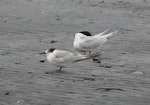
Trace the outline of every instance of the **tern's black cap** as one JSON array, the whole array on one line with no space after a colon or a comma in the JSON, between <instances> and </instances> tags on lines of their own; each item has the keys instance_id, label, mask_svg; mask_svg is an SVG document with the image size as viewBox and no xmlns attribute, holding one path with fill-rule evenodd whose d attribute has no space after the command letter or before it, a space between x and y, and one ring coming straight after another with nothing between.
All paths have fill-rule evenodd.
<instances>
[{"instance_id":1,"label":"tern's black cap","mask_svg":"<svg viewBox=\"0 0 150 105\"><path fill-rule=\"evenodd\" d=\"M79 32L87 36L92 36L90 32L86 31L83 31Z\"/></svg>"},{"instance_id":2,"label":"tern's black cap","mask_svg":"<svg viewBox=\"0 0 150 105\"><path fill-rule=\"evenodd\" d=\"M56 48L51 48L47 51L49 52L53 52L55 49Z\"/></svg>"}]
</instances>

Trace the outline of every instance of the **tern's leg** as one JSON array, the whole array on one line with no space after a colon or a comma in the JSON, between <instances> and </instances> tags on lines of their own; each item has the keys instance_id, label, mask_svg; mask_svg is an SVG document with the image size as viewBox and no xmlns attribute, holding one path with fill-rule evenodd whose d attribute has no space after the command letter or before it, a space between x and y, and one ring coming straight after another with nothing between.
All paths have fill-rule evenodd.
<instances>
[{"instance_id":1,"label":"tern's leg","mask_svg":"<svg viewBox=\"0 0 150 105\"><path fill-rule=\"evenodd\" d=\"M102 61L101 56L101 55L98 56L99 61L98 62L100 66L101 63L101 59Z\"/></svg>"},{"instance_id":2,"label":"tern's leg","mask_svg":"<svg viewBox=\"0 0 150 105\"><path fill-rule=\"evenodd\" d=\"M59 70L61 73L62 68L61 66Z\"/></svg>"},{"instance_id":3,"label":"tern's leg","mask_svg":"<svg viewBox=\"0 0 150 105\"><path fill-rule=\"evenodd\" d=\"M89 54L91 54L91 51L89 51Z\"/></svg>"}]
</instances>

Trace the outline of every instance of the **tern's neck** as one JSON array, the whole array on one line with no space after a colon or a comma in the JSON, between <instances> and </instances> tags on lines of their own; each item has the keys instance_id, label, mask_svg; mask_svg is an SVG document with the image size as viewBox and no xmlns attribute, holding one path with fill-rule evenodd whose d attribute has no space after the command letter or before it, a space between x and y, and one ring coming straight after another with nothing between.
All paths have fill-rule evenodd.
<instances>
[{"instance_id":1,"label":"tern's neck","mask_svg":"<svg viewBox=\"0 0 150 105\"><path fill-rule=\"evenodd\" d=\"M77 33L75 36L75 39L80 39L81 38L86 36L81 33Z\"/></svg>"},{"instance_id":2,"label":"tern's neck","mask_svg":"<svg viewBox=\"0 0 150 105\"><path fill-rule=\"evenodd\" d=\"M53 53L48 53L45 55L49 56Z\"/></svg>"}]
</instances>

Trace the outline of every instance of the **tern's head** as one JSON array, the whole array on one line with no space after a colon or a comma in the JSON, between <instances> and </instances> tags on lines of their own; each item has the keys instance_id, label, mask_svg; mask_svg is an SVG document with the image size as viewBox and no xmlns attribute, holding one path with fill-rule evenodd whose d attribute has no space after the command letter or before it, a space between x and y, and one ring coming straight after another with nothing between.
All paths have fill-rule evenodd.
<instances>
[{"instance_id":1,"label":"tern's head","mask_svg":"<svg viewBox=\"0 0 150 105\"><path fill-rule=\"evenodd\" d=\"M90 32L86 31L82 31L78 33L81 33L87 36L92 36Z\"/></svg>"},{"instance_id":2,"label":"tern's head","mask_svg":"<svg viewBox=\"0 0 150 105\"><path fill-rule=\"evenodd\" d=\"M75 34L75 39L81 39L85 37L86 36L92 36L90 32L86 31L82 31Z\"/></svg>"},{"instance_id":3,"label":"tern's head","mask_svg":"<svg viewBox=\"0 0 150 105\"><path fill-rule=\"evenodd\" d=\"M44 52L39 53L41 54L46 54L51 53L56 49L54 48L49 48L51 49L48 49Z\"/></svg>"},{"instance_id":4,"label":"tern's head","mask_svg":"<svg viewBox=\"0 0 150 105\"><path fill-rule=\"evenodd\" d=\"M47 49L45 52L46 54L51 53L56 49L54 48L49 48L51 49Z\"/></svg>"}]
</instances>

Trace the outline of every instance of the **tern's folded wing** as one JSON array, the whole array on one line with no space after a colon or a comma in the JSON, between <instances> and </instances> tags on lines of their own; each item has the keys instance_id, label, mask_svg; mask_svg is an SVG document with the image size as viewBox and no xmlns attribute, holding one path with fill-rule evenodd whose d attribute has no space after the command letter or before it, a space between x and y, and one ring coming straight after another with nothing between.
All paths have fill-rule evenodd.
<instances>
[{"instance_id":1,"label":"tern's folded wing","mask_svg":"<svg viewBox=\"0 0 150 105\"><path fill-rule=\"evenodd\" d=\"M55 51L55 56L54 61L58 63L66 63L70 61L72 56L72 53L65 51L57 51L56 53Z\"/></svg>"},{"instance_id":2,"label":"tern's folded wing","mask_svg":"<svg viewBox=\"0 0 150 105\"><path fill-rule=\"evenodd\" d=\"M85 38L80 44L81 47L87 49L93 49L99 47L99 40L95 38Z\"/></svg>"}]
</instances>

